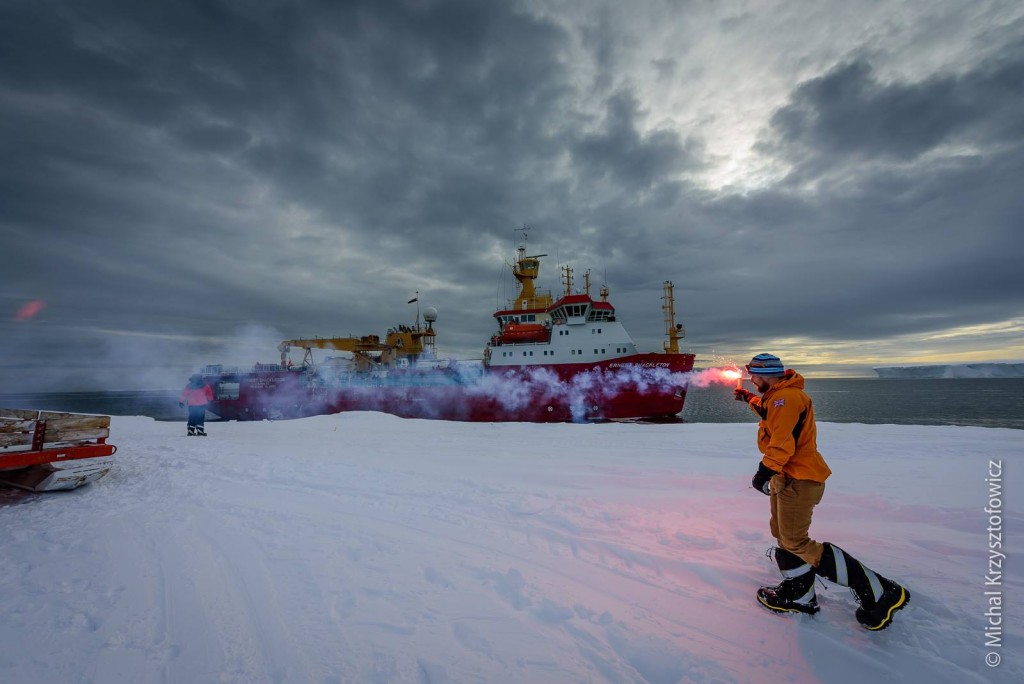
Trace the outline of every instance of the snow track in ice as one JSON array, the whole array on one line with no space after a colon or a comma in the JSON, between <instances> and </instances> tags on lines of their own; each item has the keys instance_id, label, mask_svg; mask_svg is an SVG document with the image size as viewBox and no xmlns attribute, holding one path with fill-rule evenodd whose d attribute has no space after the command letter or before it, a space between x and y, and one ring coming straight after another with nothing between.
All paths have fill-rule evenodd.
<instances>
[{"instance_id":1,"label":"snow track in ice","mask_svg":"<svg viewBox=\"0 0 1024 684\"><path fill-rule=\"evenodd\" d=\"M496 425L413 421L375 414L344 414L296 421L210 424L208 440L186 439L181 425L115 417L110 440L118 445L117 466L106 479L74 492L0 498L0 531L6 541L0 561L0 584L7 606L0 618L0 680L16 682L387 682L442 683L603 682L638 684L753 682L990 681L1021 678L1022 615L1007 612L1002 668L985 668L980 572L985 560L984 503L985 462L996 455L1008 461L1006 491L1023 491L1020 431L849 425L820 425L821 447L835 472L811 530L912 587L913 601L886 632L870 634L856 626L850 594L836 586L818 594L823 610L816 617L771 615L752 600L755 588L778 577L768 558L767 501L748 486L755 465L753 425ZM1018 500L1007 496L1007 526L1022 523ZM1021 578L1006 575L1006 594L1021 596Z\"/></svg>"}]
</instances>

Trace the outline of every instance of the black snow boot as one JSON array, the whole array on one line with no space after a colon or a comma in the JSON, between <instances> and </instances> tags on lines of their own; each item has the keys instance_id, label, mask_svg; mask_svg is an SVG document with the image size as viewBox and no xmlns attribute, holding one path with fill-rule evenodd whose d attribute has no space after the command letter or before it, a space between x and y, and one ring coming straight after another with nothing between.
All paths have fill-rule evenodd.
<instances>
[{"instance_id":1,"label":"black snow boot","mask_svg":"<svg viewBox=\"0 0 1024 684\"><path fill-rule=\"evenodd\" d=\"M196 434L195 427L191 425L188 425L187 430L188 428L188 436L193 436Z\"/></svg>"},{"instance_id":2,"label":"black snow boot","mask_svg":"<svg viewBox=\"0 0 1024 684\"><path fill-rule=\"evenodd\" d=\"M850 587L860 606L855 613L859 623L869 630L874 631L885 629L892 621L894 614L906 606L910 599L910 592L904 587L874 572L833 544L825 542L822 558L817 569L817 574L837 584Z\"/></svg>"},{"instance_id":3,"label":"black snow boot","mask_svg":"<svg viewBox=\"0 0 1024 684\"><path fill-rule=\"evenodd\" d=\"M196 433L194 433L198 436L206 436L205 430L204 426L197 426L196 429Z\"/></svg>"},{"instance_id":4,"label":"black snow boot","mask_svg":"<svg viewBox=\"0 0 1024 684\"><path fill-rule=\"evenodd\" d=\"M776 612L800 612L815 615L819 610L815 590L815 572L812 566L793 554L778 547L775 551L775 559L784 579L779 585L762 587L757 592L757 600L767 608Z\"/></svg>"}]
</instances>

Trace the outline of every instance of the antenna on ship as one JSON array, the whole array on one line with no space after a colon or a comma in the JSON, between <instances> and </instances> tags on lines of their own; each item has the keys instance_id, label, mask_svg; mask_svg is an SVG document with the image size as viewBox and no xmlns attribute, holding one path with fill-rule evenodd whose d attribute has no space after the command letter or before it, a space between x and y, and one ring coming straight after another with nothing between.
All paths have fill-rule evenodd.
<instances>
[{"instance_id":1,"label":"antenna on ship","mask_svg":"<svg viewBox=\"0 0 1024 684\"><path fill-rule=\"evenodd\" d=\"M569 264L562 267L562 277L565 288L565 296L569 297L572 293L573 279L573 270Z\"/></svg>"},{"instance_id":2,"label":"antenna on ship","mask_svg":"<svg viewBox=\"0 0 1024 684\"><path fill-rule=\"evenodd\" d=\"M531 228L529 225L524 223L521 227L518 227L512 230L515 233L522 232L522 244L519 249L525 249L525 246L528 241L528 232Z\"/></svg>"},{"instance_id":3,"label":"antenna on ship","mask_svg":"<svg viewBox=\"0 0 1024 684\"><path fill-rule=\"evenodd\" d=\"M416 307L417 311L416 316L416 330L418 331L420 327L419 321L420 319L419 296L419 291L417 290L413 299L409 300L407 303L409 304L416 303Z\"/></svg>"}]
</instances>

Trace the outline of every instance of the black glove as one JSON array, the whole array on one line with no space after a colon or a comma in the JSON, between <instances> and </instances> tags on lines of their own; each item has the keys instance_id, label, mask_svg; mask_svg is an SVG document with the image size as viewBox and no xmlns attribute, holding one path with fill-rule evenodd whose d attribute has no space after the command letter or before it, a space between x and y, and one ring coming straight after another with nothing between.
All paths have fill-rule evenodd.
<instances>
[{"instance_id":1,"label":"black glove","mask_svg":"<svg viewBox=\"0 0 1024 684\"><path fill-rule=\"evenodd\" d=\"M184 402L178 402L179 408L184 408L185 406Z\"/></svg>"},{"instance_id":2,"label":"black glove","mask_svg":"<svg viewBox=\"0 0 1024 684\"><path fill-rule=\"evenodd\" d=\"M770 469L761 462L756 473L753 477L751 482L753 488L760 491L766 495L770 495L770 479L778 473Z\"/></svg>"},{"instance_id":3,"label":"black glove","mask_svg":"<svg viewBox=\"0 0 1024 684\"><path fill-rule=\"evenodd\" d=\"M755 397L755 394L747 390L740 388L734 389L734 396L735 400L744 402L745 403L749 403L751 399Z\"/></svg>"}]
</instances>

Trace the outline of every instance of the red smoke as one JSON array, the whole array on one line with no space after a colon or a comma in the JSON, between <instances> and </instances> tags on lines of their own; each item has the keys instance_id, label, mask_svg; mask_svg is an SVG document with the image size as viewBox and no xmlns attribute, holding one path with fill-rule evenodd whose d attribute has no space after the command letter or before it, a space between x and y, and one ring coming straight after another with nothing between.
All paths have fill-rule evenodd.
<instances>
[{"instance_id":1,"label":"red smoke","mask_svg":"<svg viewBox=\"0 0 1024 684\"><path fill-rule=\"evenodd\" d=\"M25 304L16 314L14 318L15 321L26 321L33 318L46 306L46 302L42 300L34 300Z\"/></svg>"}]
</instances>

